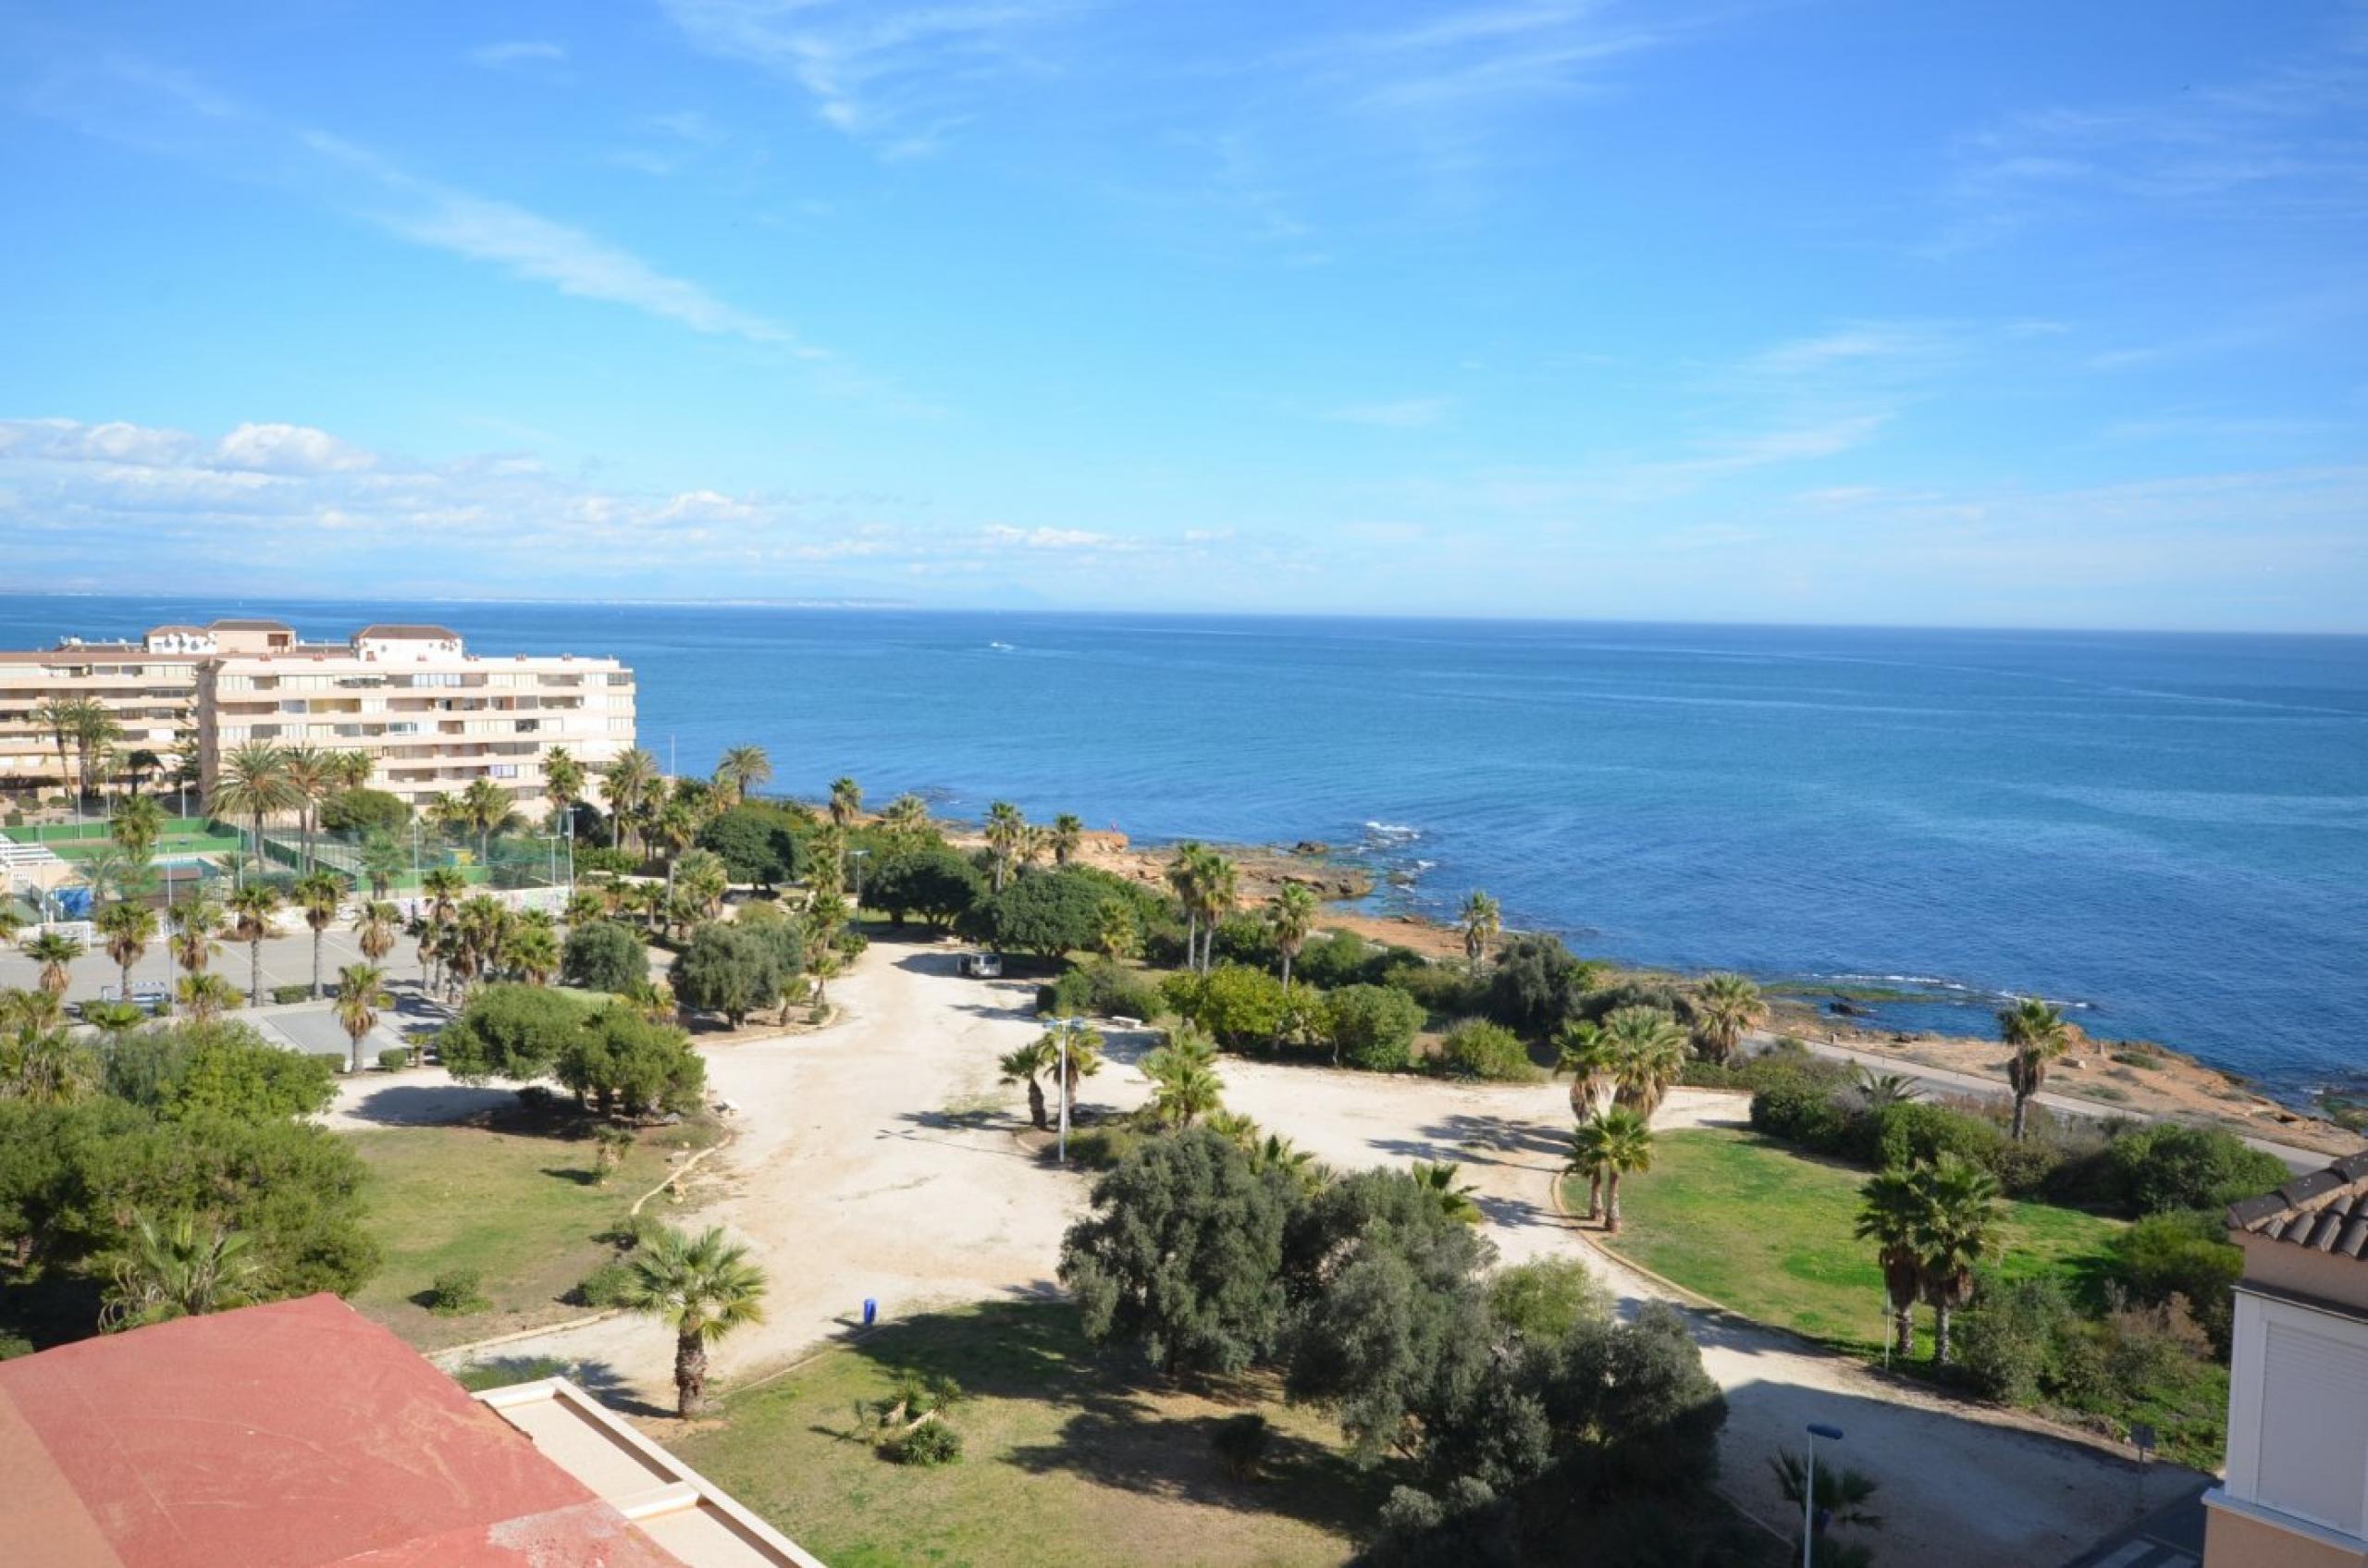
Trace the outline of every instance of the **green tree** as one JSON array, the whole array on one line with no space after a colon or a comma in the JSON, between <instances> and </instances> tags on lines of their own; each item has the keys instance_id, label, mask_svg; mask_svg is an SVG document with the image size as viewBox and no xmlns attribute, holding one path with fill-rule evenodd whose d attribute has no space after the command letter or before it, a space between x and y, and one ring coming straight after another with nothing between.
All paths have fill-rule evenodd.
<instances>
[{"instance_id":1,"label":"green tree","mask_svg":"<svg viewBox=\"0 0 2368 1568\"><path fill-rule=\"evenodd\" d=\"M266 883L256 882L235 890L228 903L234 921L233 935L250 945L251 968L250 1006L262 1006L260 950L262 942L274 932L273 920L282 903L278 890Z\"/></svg>"},{"instance_id":2,"label":"green tree","mask_svg":"<svg viewBox=\"0 0 2368 1568\"><path fill-rule=\"evenodd\" d=\"M740 1028L749 1014L778 1002L783 982L776 951L763 937L733 922L714 921L697 927L684 951L673 964L671 979L676 997L686 1007L723 1013L733 1028Z\"/></svg>"},{"instance_id":3,"label":"green tree","mask_svg":"<svg viewBox=\"0 0 2368 1568\"><path fill-rule=\"evenodd\" d=\"M313 934L313 969L310 995L314 1002L321 999L324 938L327 928L335 922L342 898L343 887L333 874L316 869L297 879L290 890Z\"/></svg>"},{"instance_id":4,"label":"green tree","mask_svg":"<svg viewBox=\"0 0 2368 1568\"><path fill-rule=\"evenodd\" d=\"M265 743L249 743L236 747L222 759L206 807L216 816L247 819L253 828L252 849L258 870L265 867L263 833L268 818L297 808L302 798L288 772L287 754L279 747Z\"/></svg>"},{"instance_id":5,"label":"green tree","mask_svg":"<svg viewBox=\"0 0 2368 1568\"><path fill-rule=\"evenodd\" d=\"M762 1301L769 1289L765 1275L742 1245L731 1241L719 1226L695 1237L668 1227L635 1251L623 1302L629 1310L657 1318L676 1334L675 1376L679 1416L688 1420L706 1408L709 1347L739 1327L763 1321Z\"/></svg>"},{"instance_id":6,"label":"green tree","mask_svg":"<svg viewBox=\"0 0 2368 1568\"><path fill-rule=\"evenodd\" d=\"M1217 1132L1195 1129L1142 1142L1093 1187L1091 1215L1071 1227L1063 1243L1059 1278L1078 1298L1088 1339L1132 1343L1170 1377L1190 1370L1235 1373L1272 1353L1285 1327L1286 1303L1280 1277L1284 1228L1298 1198L1294 1184L1279 1171L1254 1172L1245 1153Z\"/></svg>"},{"instance_id":7,"label":"green tree","mask_svg":"<svg viewBox=\"0 0 2368 1568\"><path fill-rule=\"evenodd\" d=\"M2043 1087L2050 1065L2067 1051L2070 1037L2068 1028L2054 1007L2037 998L2024 998L1997 1014L2004 1038L2013 1051L2006 1067L2013 1097L2011 1136L2018 1142L2025 1136L2029 1101Z\"/></svg>"},{"instance_id":8,"label":"green tree","mask_svg":"<svg viewBox=\"0 0 2368 1568\"><path fill-rule=\"evenodd\" d=\"M561 972L564 983L583 989L622 994L647 982L648 974L648 952L638 932L610 920L598 920L574 927L568 935L563 951Z\"/></svg>"},{"instance_id":9,"label":"green tree","mask_svg":"<svg viewBox=\"0 0 2368 1568\"><path fill-rule=\"evenodd\" d=\"M1548 933L1523 932L1503 940L1488 979L1488 1011L1497 1020L1528 1035L1548 1035L1578 1012L1600 976L1599 969L1571 955L1559 939Z\"/></svg>"},{"instance_id":10,"label":"green tree","mask_svg":"<svg viewBox=\"0 0 2368 1568\"><path fill-rule=\"evenodd\" d=\"M1749 1030L1765 1018L1767 1010L1758 987L1746 977L1722 971L1705 978L1692 1002L1696 1033L1708 1059L1723 1064L1732 1056Z\"/></svg>"},{"instance_id":11,"label":"green tree","mask_svg":"<svg viewBox=\"0 0 2368 1568\"><path fill-rule=\"evenodd\" d=\"M493 984L478 989L460 1013L437 1037L438 1053L454 1077L472 1083L497 1077L523 1082L544 1076L581 1029L589 1013L584 1003L560 991L526 985Z\"/></svg>"},{"instance_id":12,"label":"green tree","mask_svg":"<svg viewBox=\"0 0 2368 1568\"><path fill-rule=\"evenodd\" d=\"M1066 870L1033 873L1018 878L972 911L967 927L999 948L1050 959L1092 947L1099 932L1100 906L1109 891L1107 883L1096 873L1075 868Z\"/></svg>"},{"instance_id":13,"label":"green tree","mask_svg":"<svg viewBox=\"0 0 2368 1568\"><path fill-rule=\"evenodd\" d=\"M117 1073L110 1063L109 1088L142 1095L144 1104L166 1120L186 1120L217 1114L247 1119L283 1119L317 1115L334 1099L332 1075L323 1059L267 1043L249 1027L231 1023L206 1026L171 1025L144 1032L128 1051L153 1053L153 1060L137 1072Z\"/></svg>"},{"instance_id":14,"label":"green tree","mask_svg":"<svg viewBox=\"0 0 2368 1568\"><path fill-rule=\"evenodd\" d=\"M1227 962L1198 976L1188 973L1170 977L1162 988L1174 1009L1224 1043L1235 1049L1261 1048L1273 1044L1284 1022L1289 994L1280 981L1263 970Z\"/></svg>"},{"instance_id":15,"label":"green tree","mask_svg":"<svg viewBox=\"0 0 2368 1568\"><path fill-rule=\"evenodd\" d=\"M1488 945L1502 930L1501 909L1497 899L1476 889L1467 897L1459 914L1459 924L1469 967L1475 975Z\"/></svg>"},{"instance_id":16,"label":"green tree","mask_svg":"<svg viewBox=\"0 0 2368 1568\"><path fill-rule=\"evenodd\" d=\"M1645 1117L1628 1106L1615 1105L1579 1123L1572 1137L1572 1156L1568 1169L1589 1178L1589 1220L1602 1218L1607 1233L1617 1234L1622 1226L1619 1187L1624 1175L1647 1171L1651 1166L1653 1135Z\"/></svg>"},{"instance_id":17,"label":"green tree","mask_svg":"<svg viewBox=\"0 0 2368 1568\"><path fill-rule=\"evenodd\" d=\"M886 857L866 880L866 905L887 913L899 926L911 915L941 928L953 925L987 896L987 881L966 857L941 846L895 851Z\"/></svg>"},{"instance_id":18,"label":"green tree","mask_svg":"<svg viewBox=\"0 0 2368 1568\"><path fill-rule=\"evenodd\" d=\"M800 840L803 824L796 815L771 803L735 804L698 828L697 845L721 857L733 881L770 888L795 880L806 859Z\"/></svg>"},{"instance_id":19,"label":"green tree","mask_svg":"<svg viewBox=\"0 0 2368 1568\"><path fill-rule=\"evenodd\" d=\"M1337 1067L1345 1059L1350 1065L1374 1070L1396 1070L1408 1065L1414 1038L1424 1021L1424 1008L1412 996L1395 987L1358 984L1335 989L1325 996L1324 1030L1332 1048L1332 1062Z\"/></svg>"},{"instance_id":20,"label":"green tree","mask_svg":"<svg viewBox=\"0 0 2368 1568\"><path fill-rule=\"evenodd\" d=\"M589 1100L604 1117L623 1114L635 1117L656 1110L696 1111L704 1083L704 1064L681 1028L648 1018L619 1001L601 1006L563 1043L553 1067L554 1076L580 1100Z\"/></svg>"}]
</instances>

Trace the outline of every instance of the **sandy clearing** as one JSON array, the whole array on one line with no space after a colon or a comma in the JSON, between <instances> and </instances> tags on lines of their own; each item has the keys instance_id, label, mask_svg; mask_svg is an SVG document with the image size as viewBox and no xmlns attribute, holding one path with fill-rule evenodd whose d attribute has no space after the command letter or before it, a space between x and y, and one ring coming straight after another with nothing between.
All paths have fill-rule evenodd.
<instances>
[{"instance_id":1,"label":"sandy clearing","mask_svg":"<svg viewBox=\"0 0 2368 1568\"><path fill-rule=\"evenodd\" d=\"M819 1033L709 1049L715 1092L741 1106L738 1141L712 1164L715 1195L697 1214L729 1225L760 1253L773 1279L767 1322L723 1341L716 1361L725 1380L761 1376L852 1326L867 1295L891 1315L1002 1295L1048 1292L1061 1231L1084 1204L1087 1179L1047 1169L1019 1153L1011 1135L1025 1115L1019 1094L994 1084L994 1057L1036 1032L1028 984L961 980L945 949L878 943L833 992L844 1016ZM1719 1314L1687 1308L1708 1369L1730 1396L1724 1485L1743 1505L1770 1521L1785 1516L1767 1461L1814 1419L1844 1427L1847 1461L1882 1482L1883 1554L1920 1563L2002 1568L2064 1560L2130 1516L2138 1478L2128 1462L2006 1415L1900 1387L1788 1335ZM1570 1120L1566 1085L1466 1085L1227 1059L1227 1103L1344 1168L1448 1157L1462 1164L1507 1262L1561 1253L1584 1257L1630 1306L1668 1293L1595 1248L1552 1204ZM598 1363L656 1404L669 1401L670 1344L662 1329L620 1317L504 1345L503 1355L556 1355ZM1120 1108L1139 1103L1144 1085L1128 1064L1148 1037L1114 1035L1111 1063L1082 1098ZM1706 1125L1740 1117L1733 1095L1679 1090L1662 1110L1661 1126ZM2148 1495L2167 1500L2173 1480L2156 1475Z\"/></svg>"}]
</instances>

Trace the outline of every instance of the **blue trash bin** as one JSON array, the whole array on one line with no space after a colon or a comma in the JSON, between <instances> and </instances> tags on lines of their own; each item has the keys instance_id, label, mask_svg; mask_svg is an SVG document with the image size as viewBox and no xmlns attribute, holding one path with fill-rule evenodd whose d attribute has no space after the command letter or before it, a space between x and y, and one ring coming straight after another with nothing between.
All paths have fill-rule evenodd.
<instances>
[{"instance_id":1,"label":"blue trash bin","mask_svg":"<svg viewBox=\"0 0 2368 1568\"><path fill-rule=\"evenodd\" d=\"M872 1298L866 1298L862 1304L862 1324L868 1327L875 1324L877 1314L877 1301Z\"/></svg>"}]
</instances>

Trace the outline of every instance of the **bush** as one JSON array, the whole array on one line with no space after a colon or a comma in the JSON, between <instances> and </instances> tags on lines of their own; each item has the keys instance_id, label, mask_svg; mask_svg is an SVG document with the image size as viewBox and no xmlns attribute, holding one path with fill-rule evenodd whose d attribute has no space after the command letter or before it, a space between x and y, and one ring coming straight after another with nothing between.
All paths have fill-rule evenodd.
<instances>
[{"instance_id":1,"label":"bush","mask_svg":"<svg viewBox=\"0 0 2368 1568\"><path fill-rule=\"evenodd\" d=\"M1230 1416L1219 1423L1210 1435L1211 1448L1229 1477L1240 1483L1255 1479L1272 1443L1273 1433L1265 1415L1253 1412Z\"/></svg>"},{"instance_id":2,"label":"bush","mask_svg":"<svg viewBox=\"0 0 2368 1568\"><path fill-rule=\"evenodd\" d=\"M473 1314L487 1310L491 1304L483 1293L481 1273L473 1269L450 1270L436 1278L426 1294L426 1305L431 1313L445 1316Z\"/></svg>"},{"instance_id":3,"label":"bush","mask_svg":"<svg viewBox=\"0 0 2368 1568\"><path fill-rule=\"evenodd\" d=\"M1040 1014L1055 1017L1092 1016L1147 1019L1157 1016L1166 1005L1161 989L1141 974L1104 957L1068 969L1055 982L1038 987L1036 1006Z\"/></svg>"},{"instance_id":4,"label":"bush","mask_svg":"<svg viewBox=\"0 0 2368 1568\"><path fill-rule=\"evenodd\" d=\"M458 1017L438 1033L438 1052L452 1074L464 1081L481 1082L493 1076L524 1082L542 1076L579 1031L589 1012L585 1003L560 991L523 984L500 983L482 986Z\"/></svg>"},{"instance_id":5,"label":"bush","mask_svg":"<svg viewBox=\"0 0 2368 1568\"><path fill-rule=\"evenodd\" d=\"M384 1049L379 1053L378 1065L382 1070L398 1071L407 1068L411 1064L412 1053L408 1047L398 1046Z\"/></svg>"},{"instance_id":6,"label":"bush","mask_svg":"<svg viewBox=\"0 0 2368 1568\"><path fill-rule=\"evenodd\" d=\"M2009 1140L1990 1121L1946 1106L1920 1102L1906 1102L1853 1117L1849 1135L1855 1159L1881 1169L1938 1159L1942 1153L1953 1154L1972 1164L1994 1170L1997 1154Z\"/></svg>"},{"instance_id":7,"label":"bush","mask_svg":"<svg viewBox=\"0 0 2368 1568\"><path fill-rule=\"evenodd\" d=\"M268 989L273 1004L287 1005L305 1002L311 998L310 983L278 984Z\"/></svg>"},{"instance_id":8,"label":"bush","mask_svg":"<svg viewBox=\"0 0 2368 1568\"><path fill-rule=\"evenodd\" d=\"M582 1304L598 1310L623 1306L631 1290L635 1272L631 1264L620 1256L603 1263L576 1286L574 1295Z\"/></svg>"},{"instance_id":9,"label":"bush","mask_svg":"<svg viewBox=\"0 0 2368 1568\"><path fill-rule=\"evenodd\" d=\"M933 1467L958 1462L963 1452L963 1441L958 1431L941 1418L924 1421L883 1445L883 1452L895 1463L919 1467Z\"/></svg>"},{"instance_id":10,"label":"bush","mask_svg":"<svg viewBox=\"0 0 2368 1568\"><path fill-rule=\"evenodd\" d=\"M1490 990L1488 982L1450 965L1417 960L1394 962L1379 972L1376 982L1405 992L1422 1005L1432 1017L1460 1018L1486 1010Z\"/></svg>"},{"instance_id":11,"label":"bush","mask_svg":"<svg viewBox=\"0 0 2368 1568\"><path fill-rule=\"evenodd\" d=\"M2227 1356L2232 1327L2233 1287L2243 1269L2242 1252L2226 1241L2221 1216L2210 1211L2178 1211L2143 1216L2111 1241L2112 1277L2133 1302L2149 1306L2166 1304L2174 1296L2183 1298L2221 1359Z\"/></svg>"},{"instance_id":12,"label":"bush","mask_svg":"<svg viewBox=\"0 0 2368 1568\"><path fill-rule=\"evenodd\" d=\"M1836 1101L1832 1089L1807 1078L1773 1083L1755 1093L1750 1105L1750 1126L1756 1130L1819 1152L1839 1154L1847 1147L1851 1119Z\"/></svg>"},{"instance_id":13,"label":"bush","mask_svg":"<svg viewBox=\"0 0 2368 1568\"><path fill-rule=\"evenodd\" d=\"M2004 1403L2029 1405L2054 1377L2061 1327L2073 1318L2073 1308L2060 1282L2051 1275L2010 1280L1986 1270L1979 1276L1971 1306L1956 1320L1955 1337L1959 1366L1980 1393Z\"/></svg>"},{"instance_id":14,"label":"bush","mask_svg":"<svg viewBox=\"0 0 2368 1568\"><path fill-rule=\"evenodd\" d=\"M622 875L633 873L638 870L641 860L636 855L610 845L586 845L579 842L574 851L574 867L578 874L603 872Z\"/></svg>"},{"instance_id":15,"label":"bush","mask_svg":"<svg viewBox=\"0 0 2368 1568\"><path fill-rule=\"evenodd\" d=\"M1367 1070L1398 1071L1409 1066L1412 1043L1425 1018L1422 1006L1404 992L1378 985L1355 984L1332 992L1325 999L1323 1028L1337 1059Z\"/></svg>"},{"instance_id":16,"label":"bush","mask_svg":"<svg viewBox=\"0 0 2368 1568\"><path fill-rule=\"evenodd\" d=\"M1536 1081L1542 1076L1521 1042L1509 1029L1482 1019L1465 1019L1448 1031L1442 1045L1442 1059L1449 1071L1498 1081Z\"/></svg>"},{"instance_id":17,"label":"bush","mask_svg":"<svg viewBox=\"0 0 2368 1568\"><path fill-rule=\"evenodd\" d=\"M1262 970L1227 962L1202 975L1180 974L1169 977L1162 985L1162 994L1178 1015L1200 1026L1224 1045L1236 1050L1266 1048L1274 1045L1286 1016L1288 995L1278 977Z\"/></svg>"},{"instance_id":18,"label":"bush","mask_svg":"<svg viewBox=\"0 0 2368 1568\"><path fill-rule=\"evenodd\" d=\"M547 1356L526 1357L514 1356L471 1364L454 1370L451 1377L464 1389L476 1392L562 1377L575 1377L581 1375L578 1365L562 1358Z\"/></svg>"},{"instance_id":19,"label":"bush","mask_svg":"<svg viewBox=\"0 0 2368 1568\"><path fill-rule=\"evenodd\" d=\"M2129 1132L2113 1142L2108 1156L2118 1184L2120 1200L2134 1214L2142 1215L2186 1209L2218 1209L2282 1186L2291 1176L2279 1159L2247 1146L2231 1132L2160 1123Z\"/></svg>"},{"instance_id":20,"label":"bush","mask_svg":"<svg viewBox=\"0 0 2368 1568\"><path fill-rule=\"evenodd\" d=\"M1293 980L1326 989L1371 981L1375 977L1367 971L1373 950L1365 940L1351 932L1335 929L1312 937L1293 962Z\"/></svg>"},{"instance_id":21,"label":"bush","mask_svg":"<svg viewBox=\"0 0 2368 1568\"><path fill-rule=\"evenodd\" d=\"M1610 1291L1576 1258L1553 1257L1500 1269L1488 1281L1490 1312L1497 1321L1537 1343L1559 1343L1580 1323L1609 1320L1612 1303Z\"/></svg>"},{"instance_id":22,"label":"bush","mask_svg":"<svg viewBox=\"0 0 2368 1568\"><path fill-rule=\"evenodd\" d=\"M1548 934L1529 932L1513 935L1502 944L1489 982L1489 1015L1509 1027L1537 1036L1549 1033L1567 1019L1577 1015L1599 971L1572 956L1559 939Z\"/></svg>"},{"instance_id":23,"label":"bush","mask_svg":"<svg viewBox=\"0 0 2368 1568\"><path fill-rule=\"evenodd\" d=\"M1142 1134L1131 1127L1119 1122L1079 1129L1073 1127L1068 1142L1068 1159L1073 1166L1089 1170L1113 1170L1137 1149L1142 1142Z\"/></svg>"},{"instance_id":24,"label":"bush","mask_svg":"<svg viewBox=\"0 0 2368 1568\"><path fill-rule=\"evenodd\" d=\"M392 833L407 826L413 812L403 798L388 792L364 787L340 790L323 798L318 809L318 824L324 831L365 833L373 831Z\"/></svg>"},{"instance_id":25,"label":"bush","mask_svg":"<svg viewBox=\"0 0 2368 1568\"><path fill-rule=\"evenodd\" d=\"M695 845L722 858L734 882L770 886L795 880L805 865L805 820L778 807L757 803L745 803L729 809L700 828Z\"/></svg>"},{"instance_id":26,"label":"bush","mask_svg":"<svg viewBox=\"0 0 2368 1568\"><path fill-rule=\"evenodd\" d=\"M1256 969L1279 969L1280 954L1274 942L1271 928L1256 914L1239 911L1223 919L1211 937L1210 950L1217 959Z\"/></svg>"},{"instance_id":27,"label":"bush","mask_svg":"<svg viewBox=\"0 0 2368 1568\"><path fill-rule=\"evenodd\" d=\"M586 990L622 994L647 982L649 969L646 946L639 933L614 920L595 920L570 930L562 951L561 978L565 984Z\"/></svg>"},{"instance_id":28,"label":"bush","mask_svg":"<svg viewBox=\"0 0 2368 1568\"><path fill-rule=\"evenodd\" d=\"M670 980L678 1001L686 1007L723 1013L734 1029L742 1026L749 1013L780 1002L786 977L782 972L780 949L764 932L734 922L710 921L697 927L687 947L672 966Z\"/></svg>"}]
</instances>

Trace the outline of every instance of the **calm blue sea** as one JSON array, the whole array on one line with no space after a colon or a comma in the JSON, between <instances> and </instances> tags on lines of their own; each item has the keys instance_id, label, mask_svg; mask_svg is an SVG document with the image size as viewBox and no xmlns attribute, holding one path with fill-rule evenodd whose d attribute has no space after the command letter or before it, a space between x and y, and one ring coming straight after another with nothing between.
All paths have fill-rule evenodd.
<instances>
[{"instance_id":1,"label":"calm blue sea","mask_svg":"<svg viewBox=\"0 0 2368 1568\"><path fill-rule=\"evenodd\" d=\"M1511 924L1559 930L1581 951L1660 966L1738 968L1770 979L1900 980L1959 1001L1889 1008L1898 1024L1980 1031L2002 993L2034 992L2076 1006L2092 1033L2160 1039L2294 1093L2368 1067L2368 639L523 604L374 604L0 597L0 647L232 613L277 613L309 633L341 636L366 619L449 623L482 650L618 654L639 671L643 744L685 769L705 770L728 743L765 745L787 790L812 794L848 772L879 802L909 788L964 816L1004 796L1038 817L1067 809L1143 838L1332 842L1413 876L1400 900L1442 912L1475 885L1499 895Z\"/></svg>"}]
</instances>

